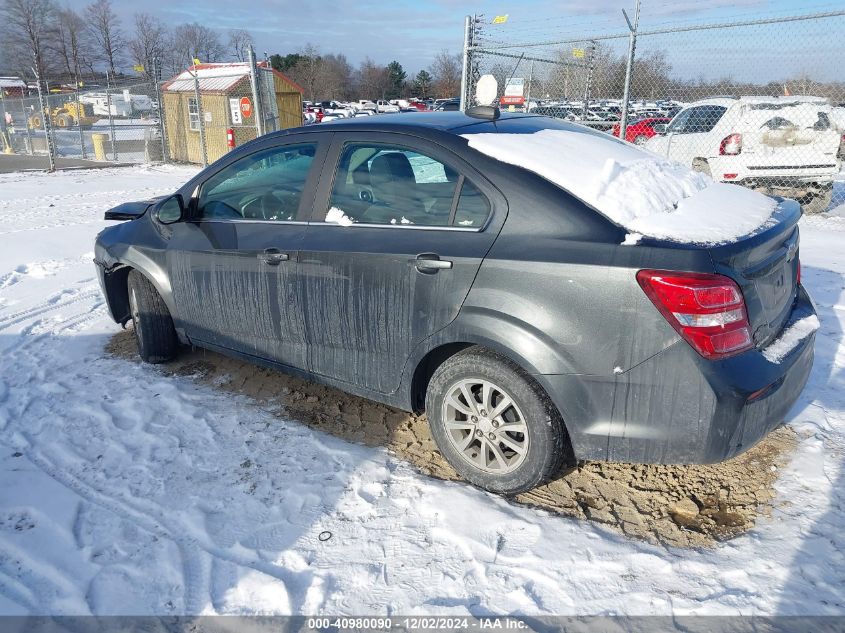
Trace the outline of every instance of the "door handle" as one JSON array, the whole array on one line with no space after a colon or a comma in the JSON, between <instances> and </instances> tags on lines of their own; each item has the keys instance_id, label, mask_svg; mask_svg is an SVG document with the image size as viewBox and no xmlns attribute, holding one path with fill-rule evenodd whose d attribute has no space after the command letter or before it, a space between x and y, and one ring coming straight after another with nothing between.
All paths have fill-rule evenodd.
<instances>
[{"instance_id":1,"label":"door handle","mask_svg":"<svg viewBox=\"0 0 845 633\"><path fill-rule=\"evenodd\" d=\"M421 272L430 273L434 273L440 270L449 269L453 268L453 262L448 260L441 260L437 254L422 254L412 261L416 268Z\"/></svg>"},{"instance_id":2,"label":"door handle","mask_svg":"<svg viewBox=\"0 0 845 633\"><path fill-rule=\"evenodd\" d=\"M269 248L258 254L258 259L269 265L277 265L284 261L289 261L289 254L280 252L278 249L273 248Z\"/></svg>"}]
</instances>

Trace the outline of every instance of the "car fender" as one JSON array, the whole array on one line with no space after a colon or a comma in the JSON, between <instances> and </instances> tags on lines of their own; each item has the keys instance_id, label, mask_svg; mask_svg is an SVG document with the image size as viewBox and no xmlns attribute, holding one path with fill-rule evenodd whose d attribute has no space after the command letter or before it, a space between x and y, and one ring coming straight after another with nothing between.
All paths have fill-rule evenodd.
<instances>
[{"instance_id":1,"label":"car fender","mask_svg":"<svg viewBox=\"0 0 845 633\"><path fill-rule=\"evenodd\" d=\"M567 357L544 332L532 325L505 313L492 309L465 305L455 320L417 345L406 363L398 393L408 398L408 404L413 408L413 383L416 371L427 355L438 348L451 345L479 345L496 352L518 364L527 373L538 376L547 373L575 373L572 359Z\"/></svg>"},{"instance_id":2,"label":"car fender","mask_svg":"<svg viewBox=\"0 0 845 633\"><path fill-rule=\"evenodd\" d=\"M138 219L107 228L99 234L95 247L95 261L103 268L105 278L123 268L128 267L139 271L148 278L164 301L172 316L176 315L171 286L166 267L166 243L152 225L148 215ZM109 293L117 290L108 281L104 281L105 288ZM112 297L106 296L111 305Z\"/></svg>"}]
</instances>

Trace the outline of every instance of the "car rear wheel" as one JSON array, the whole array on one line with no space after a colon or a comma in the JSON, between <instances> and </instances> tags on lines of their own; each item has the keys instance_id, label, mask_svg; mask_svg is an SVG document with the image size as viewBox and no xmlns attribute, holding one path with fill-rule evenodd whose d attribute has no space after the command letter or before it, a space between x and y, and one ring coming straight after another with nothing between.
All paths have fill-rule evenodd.
<instances>
[{"instance_id":1,"label":"car rear wheel","mask_svg":"<svg viewBox=\"0 0 845 633\"><path fill-rule=\"evenodd\" d=\"M645 145L649 138L644 135L638 135L634 138L633 143L636 145L640 146Z\"/></svg>"},{"instance_id":2,"label":"car rear wheel","mask_svg":"<svg viewBox=\"0 0 845 633\"><path fill-rule=\"evenodd\" d=\"M151 282L140 272L133 270L128 275L129 306L140 357L147 363L162 363L170 360L176 355L178 348L178 340L170 313L165 303Z\"/></svg>"},{"instance_id":3,"label":"car rear wheel","mask_svg":"<svg viewBox=\"0 0 845 633\"><path fill-rule=\"evenodd\" d=\"M441 453L464 478L478 486L497 493L516 494L536 487L558 472L564 462L573 460L568 436L561 416L540 386L511 361L488 350L472 347L451 357L437 369L430 382L426 398L426 409L431 431Z\"/></svg>"}]
</instances>

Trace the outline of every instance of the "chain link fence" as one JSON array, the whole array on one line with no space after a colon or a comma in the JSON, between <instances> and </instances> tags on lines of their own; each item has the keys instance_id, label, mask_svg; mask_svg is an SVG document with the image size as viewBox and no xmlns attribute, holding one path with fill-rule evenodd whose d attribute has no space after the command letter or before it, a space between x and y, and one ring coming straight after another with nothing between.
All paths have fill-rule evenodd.
<instances>
[{"instance_id":1,"label":"chain link fence","mask_svg":"<svg viewBox=\"0 0 845 633\"><path fill-rule=\"evenodd\" d=\"M99 85L83 85L33 81L13 95L0 90L1 150L5 153L27 158L26 167L50 169L108 164L175 162L207 165L236 147L267 133L302 124L301 88L263 63L253 61L245 63L203 64L193 66L171 78L157 78L153 68L147 77L115 80L109 77Z\"/></svg>"},{"instance_id":2,"label":"chain link fence","mask_svg":"<svg viewBox=\"0 0 845 633\"><path fill-rule=\"evenodd\" d=\"M157 83L136 80L117 83L105 82L101 86L77 87L44 81L40 92L34 88L30 96L4 97L0 103L5 121L5 137L6 153L39 158L43 168L85 165L80 161L125 163L160 162L164 160L163 126Z\"/></svg>"},{"instance_id":3,"label":"chain link fence","mask_svg":"<svg viewBox=\"0 0 845 633\"><path fill-rule=\"evenodd\" d=\"M845 83L840 70L845 66L845 10L721 23L654 25L639 22L639 5L632 20L620 17L618 26L604 33L574 32L570 23L565 34L556 38L547 23L496 22L476 15L467 24L464 104L474 105L475 86L482 75L493 74L499 85L498 104L501 109L523 111L574 121L604 131L706 173L718 181L741 184L764 192L798 199L806 212L841 211L845 216L845 175L841 171L845 154Z\"/></svg>"}]
</instances>

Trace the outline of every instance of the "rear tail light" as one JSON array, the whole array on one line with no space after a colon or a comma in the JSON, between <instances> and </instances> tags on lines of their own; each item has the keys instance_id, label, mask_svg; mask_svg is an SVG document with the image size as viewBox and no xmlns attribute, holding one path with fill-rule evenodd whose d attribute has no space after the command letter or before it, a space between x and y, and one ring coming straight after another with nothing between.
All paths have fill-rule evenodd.
<instances>
[{"instance_id":1,"label":"rear tail light","mask_svg":"<svg viewBox=\"0 0 845 633\"><path fill-rule=\"evenodd\" d=\"M716 360L750 349L753 345L750 326L742 293L740 289L732 279L722 275L653 270L642 270L637 273L637 279L647 296L677 332L704 358Z\"/></svg>"},{"instance_id":2,"label":"rear tail light","mask_svg":"<svg viewBox=\"0 0 845 633\"><path fill-rule=\"evenodd\" d=\"M738 133L733 133L722 139L719 149L719 155L737 155L741 153L742 149L742 135Z\"/></svg>"}]
</instances>

